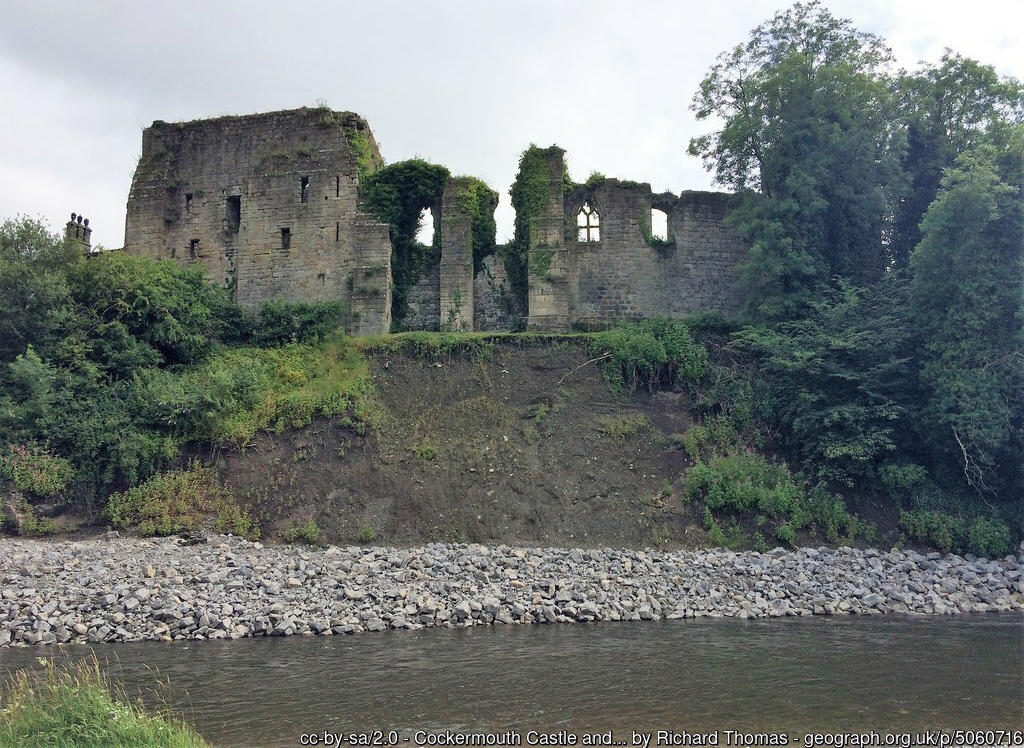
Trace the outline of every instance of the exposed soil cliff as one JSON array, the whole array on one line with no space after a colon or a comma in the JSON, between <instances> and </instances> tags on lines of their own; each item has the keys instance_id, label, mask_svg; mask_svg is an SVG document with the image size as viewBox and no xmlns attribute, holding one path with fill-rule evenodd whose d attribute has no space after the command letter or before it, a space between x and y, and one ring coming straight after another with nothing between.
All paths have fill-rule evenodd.
<instances>
[{"instance_id":1,"label":"exposed soil cliff","mask_svg":"<svg viewBox=\"0 0 1024 748\"><path fill-rule=\"evenodd\" d=\"M248 449L222 453L217 460L228 485L272 533L296 521L315 520L326 538L341 542L369 538L399 544L435 540L631 546L664 543L694 545L705 535L689 508L671 492L688 461L670 436L683 432L692 421L685 394L664 391L650 396L613 395L583 348L575 342L508 342L471 354L455 354L435 360L405 352L376 351L370 355L381 412L379 434L359 434L339 420L319 421L307 429L262 435Z\"/></svg>"}]
</instances>

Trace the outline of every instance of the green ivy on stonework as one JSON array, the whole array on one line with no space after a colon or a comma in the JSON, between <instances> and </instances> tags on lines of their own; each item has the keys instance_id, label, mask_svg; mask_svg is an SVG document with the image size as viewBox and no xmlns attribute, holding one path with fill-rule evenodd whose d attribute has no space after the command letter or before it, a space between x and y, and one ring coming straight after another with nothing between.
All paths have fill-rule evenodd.
<instances>
[{"instance_id":1,"label":"green ivy on stonework","mask_svg":"<svg viewBox=\"0 0 1024 748\"><path fill-rule=\"evenodd\" d=\"M407 313L409 289L441 259L440 234L436 233L432 245L426 246L416 241L420 214L425 209L438 210L450 173L445 167L417 159L412 159L381 168L361 181L361 200L363 209L389 225L392 247L392 269L393 281L392 318L399 325ZM499 196L482 181L474 177L462 176L454 178L457 209L470 217L474 268L479 270L485 257L495 251L495 227L494 213Z\"/></svg>"},{"instance_id":2,"label":"green ivy on stonework","mask_svg":"<svg viewBox=\"0 0 1024 748\"><path fill-rule=\"evenodd\" d=\"M494 214L499 198L498 193L493 190L482 180L469 176L461 176L454 179L456 190L456 204L461 213L470 216L472 235L472 250L474 273L482 270L484 258L496 251L496 226Z\"/></svg>"},{"instance_id":3,"label":"green ivy on stonework","mask_svg":"<svg viewBox=\"0 0 1024 748\"><path fill-rule=\"evenodd\" d=\"M547 274L550 269L553 260L554 254L553 250L537 247L529 254L529 274L538 277L542 277Z\"/></svg>"},{"instance_id":4,"label":"green ivy on stonework","mask_svg":"<svg viewBox=\"0 0 1024 748\"><path fill-rule=\"evenodd\" d=\"M388 225L392 247L392 271L393 281L392 316L397 324L406 316L408 291L440 258L440 238L436 232L431 247L416 241L420 215L425 208L437 209L446 183L451 173L444 167L417 158L388 165L369 175L360 184L362 208Z\"/></svg>"},{"instance_id":5,"label":"green ivy on stonework","mask_svg":"<svg viewBox=\"0 0 1024 748\"><path fill-rule=\"evenodd\" d=\"M549 194L549 176L546 157L552 149L541 149L532 144L521 156L518 173L510 191L511 199L516 215L513 241L503 248L503 257L513 291L525 305L528 291L528 262L531 234L535 230L536 222L547 205ZM566 172L562 177L571 183Z\"/></svg>"},{"instance_id":6,"label":"green ivy on stonework","mask_svg":"<svg viewBox=\"0 0 1024 748\"><path fill-rule=\"evenodd\" d=\"M646 244L663 256L668 255L671 251L675 249L675 239L670 235L668 239L663 239L653 236L649 226L641 221L641 229L644 240Z\"/></svg>"}]
</instances>

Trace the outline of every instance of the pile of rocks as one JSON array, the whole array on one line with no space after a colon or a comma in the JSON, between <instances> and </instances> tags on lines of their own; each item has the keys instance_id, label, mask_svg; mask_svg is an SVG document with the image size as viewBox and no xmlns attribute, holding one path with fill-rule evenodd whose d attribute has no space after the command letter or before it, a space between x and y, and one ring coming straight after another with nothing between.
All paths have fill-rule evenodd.
<instances>
[{"instance_id":1,"label":"pile of rocks","mask_svg":"<svg viewBox=\"0 0 1024 748\"><path fill-rule=\"evenodd\" d=\"M811 548L737 553L726 550L681 551L486 547L473 544L432 544L418 548L265 546L228 536L217 536L200 545L182 545L178 540L101 539L63 543L0 538L0 645L194 639L233 639L256 636L323 635L441 626L456 627L483 624L552 623L716 617L751 618L802 615L931 614L1024 610L1024 543L1019 555L992 560L908 551Z\"/></svg>"}]
</instances>

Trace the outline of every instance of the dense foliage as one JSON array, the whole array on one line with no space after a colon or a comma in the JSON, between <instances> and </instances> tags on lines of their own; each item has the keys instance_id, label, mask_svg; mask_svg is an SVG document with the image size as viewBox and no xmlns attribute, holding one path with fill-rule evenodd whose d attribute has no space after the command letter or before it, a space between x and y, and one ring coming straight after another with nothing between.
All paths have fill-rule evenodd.
<instances>
[{"instance_id":1,"label":"dense foliage","mask_svg":"<svg viewBox=\"0 0 1024 748\"><path fill-rule=\"evenodd\" d=\"M742 326L713 318L629 322L587 338L590 354L614 392L675 388L688 398L698 422L676 440L687 461L683 495L700 507L710 539L722 544L794 542L802 532L843 543L872 535L848 508L874 507L898 522L904 540L995 556L1009 551L1024 531L1024 98L1020 84L953 52L919 70L894 72L886 44L812 2L781 12L713 65L694 100L698 118L720 118L721 129L690 143L723 184L741 193L730 221L751 243L743 277L749 300ZM302 426L318 415L343 416L359 429L376 423L366 363L356 346L335 330L346 314L342 305L271 303L251 315L206 281L201 268L108 253L86 259L34 221L21 219L0 225L0 381L0 483L41 504L116 496L109 510L114 521L153 532L173 531L191 510L176 503L182 495L227 523L244 521L193 471L180 471L185 443L246 444L260 431ZM409 289L438 259L439 248L415 243L421 209L438 207L450 174L442 167L415 160L384 168L362 180L362 203L392 229L395 318L400 324ZM551 196L549 152L532 146L523 153L511 195L516 212L515 239L501 251L515 292L525 300L528 273L544 274L552 258L538 235L537 221ZM458 209L471 216L474 264L494 250L494 194L478 179L456 178ZM376 345L437 356L487 347L480 336L413 333ZM612 436L644 423L608 423Z\"/></svg>"},{"instance_id":2,"label":"dense foliage","mask_svg":"<svg viewBox=\"0 0 1024 748\"><path fill-rule=\"evenodd\" d=\"M703 156L719 182L740 191L741 203L729 219L753 247L744 271L749 326L735 334L729 347L756 356L755 386L767 405L765 424L782 453L811 482L902 510L908 537L950 548L1005 552L1010 546L1005 521L1020 535L1024 492L1024 309L1024 91L1017 81L1001 77L991 68L948 51L937 64L894 73L885 43L814 3L798 3L754 30L748 42L722 55L706 76L693 104L699 118L721 117L722 129L691 141L690 152Z\"/></svg>"},{"instance_id":3,"label":"dense foliage","mask_svg":"<svg viewBox=\"0 0 1024 748\"><path fill-rule=\"evenodd\" d=\"M306 424L316 414L368 414L365 363L335 328L343 313L340 305L271 303L254 315L241 310L223 291L208 283L200 267L145 259L113 252L85 258L31 219L0 224L0 285L4 306L15 311L3 317L0 341L0 479L31 498L91 503L142 482L179 461L183 444L193 440L245 444L258 430Z\"/></svg>"},{"instance_id":4,"label":"dense foliage","mask_svg":"<svg viewBox=\"0 0 1024 748\"><path fill-rule=\"evenodd\" d=\"M891 183L897 169L892 94L884 71L892 56L879 38L861 32L814 4L796 5L755 29L747 43L721 55L701 84L693 104L699 119L718 117L725 123L720 131L691 140L690 152L703 157L721 184L741 192L744 199L732 217L735 226L750 240L753 250L744 276L749 290L748 310L760 319L794 318L803 315L821 287L837 274L858 283L878 280L885 264L881 239Z\"/></svg>"},{"instance_id":5,"label":"dense foliage","mask_svg":"<svg viewBox=\"0 0 1024 748\"><path fill-rule=\"evenodd\" d=\"M475 273L481 269L485 258L496 251L496 225L494 214L499 199L497 193L489 188L483 181L477 178L463 176L454 178L453 187L456 191L456 201L459 211L470 217L472 236L472 253Z\"/></svg>"},{"instance_id":6,"label":"dense foliage","mask_svg":"<svg viewBox=\"0 0 1024 748\"><path fill-rule=\"evenodd\" d=\"M214 469L194 462L188 469L174 470L158 475L124 492L111 495L104 513L115 528L136 530L143 536L162 536L203 530L209 521L215 531L254 539L259 536L258 527L220 484Z\"/></svg>"}]
</instances>

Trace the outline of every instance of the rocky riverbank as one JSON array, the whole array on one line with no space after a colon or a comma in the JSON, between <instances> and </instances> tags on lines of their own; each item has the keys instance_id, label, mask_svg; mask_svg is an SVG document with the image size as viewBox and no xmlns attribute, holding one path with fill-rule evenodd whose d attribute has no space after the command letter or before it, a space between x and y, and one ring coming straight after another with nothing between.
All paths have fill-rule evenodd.
<instances>
[{"instance_id":1,"label":"rocky riverbank","mask_svg":"<svg viewBox=\"0 0 1024 748\"><path fill-rule=\"evenodd\" d=\"M1024 553L995 560L913 552L823 548L768 552L541 549L439 543L411 549L360 547L316 549L298 546L267 546L221 535L198 545L182 545L178 540L100 539L70 542L0 539L0 645L195 639L234 639L254 636L346 634L387 629L525 623L558 623L710 617L769 617L796 615L935 614L1024 610Z\"/></svg>"}]
</instances>

